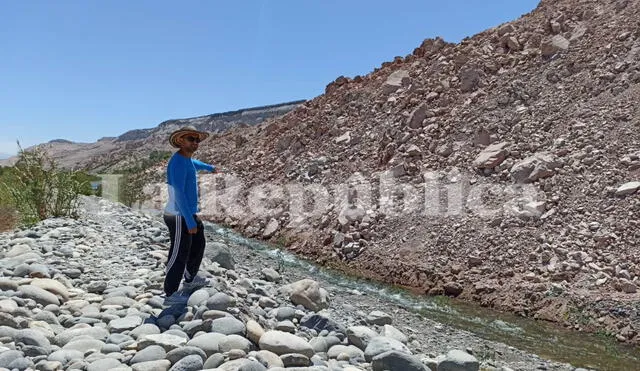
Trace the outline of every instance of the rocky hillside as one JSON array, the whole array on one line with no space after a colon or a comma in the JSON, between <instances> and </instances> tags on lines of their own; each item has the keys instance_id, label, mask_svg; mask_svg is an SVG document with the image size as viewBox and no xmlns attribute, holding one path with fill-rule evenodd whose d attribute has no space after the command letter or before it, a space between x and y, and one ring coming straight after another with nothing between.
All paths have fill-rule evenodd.
<instances>
[{"instance_id":1,"label":"rocky hillside","mask_svg":"<svg viewBox=\"0 0 640 371\"><path fill-rule=\"evenodd\" d=\"M199 157L228 168L226 176L203 176L203 215L231 226L249 236L257 236L287 245L292 251L349 272L411 288L426 294L445 293L493 307L563 324L581 330L601 330L616 336L621 341L639 341L640 317L638 285L640 277L640 192L640 115L636 107L640 96L640 0L543 0L533 12L452 45L439 38L426 40L406 57L398 57L364 76L340 77L327 86L325 93L281 117L251 128L233 129L202 145Z\"/></svg>"},{"instance_id":2,"label":"rocky hillside","mask_svg":"<svg viewBox=\"0 0 640 371\"><path fill-rule=\"evenodd\" d=\"M168 145L167 140L170 133L179 128L186 125L191 125L201 130L205 130L211 133L219 133L236 126L242 127L255 125L267 119L280 116L288 112L305 101L295 101L274 105L257 107L184 119L176 119L164 121L154 128L131 130L117 137L110 137L102 138L94 143L77 143L62 139L57 139L41 145L45 147L53 158L57 160L62 166L69 168L81 168L97 172L121 169L132 165L149 155L153 151L170 151L174 149ZM14 157L4 161L0 161L0 165L9 165L16 161Z\"/></svg>"}]
</instances>

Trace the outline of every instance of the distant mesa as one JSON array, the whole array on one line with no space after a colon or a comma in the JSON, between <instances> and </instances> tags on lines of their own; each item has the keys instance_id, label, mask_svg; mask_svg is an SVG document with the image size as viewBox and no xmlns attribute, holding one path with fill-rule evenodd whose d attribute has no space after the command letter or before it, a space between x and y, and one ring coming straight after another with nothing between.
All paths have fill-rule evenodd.
<instances>
[{"instance_id":1,"label":"distant mesa","mask_svg":"<svg viewBox=\"0 0 640 371\"><path fill-rule=\"evenodd\" d=\"M116 138L116 141L131 141L144 139L148 137L150 133L152 133L153 129L135 129L126 132Z\"/></svg>"},{"instance_id":2,"label":"distant mesa","mask_svg":"<svg viewBox=\"0 0 640 371\"><path fill-rule=\"evenodd\" d=\"M147 157L151 151L166 151L168 145L166 138L173 131L182 126L190 125L212 134L220 133L235 127L239 128L257 125L270 119L282 116L306 102L306 100L297 100L282 103L249 108L188 118L170 119L162 122L155 127L130 130L118 136L102 137L95 142L75 142L64 139L55 139L48 142L36 145L30 148L45 146L50 156L56 160L61 167L103 171L127 167L131 161L140 157ZM0 158L0 165L6 166L16 156L9 156L9 160Z\"/></svg>"},{"instance_id":3,"label":"distant mesa","mask_svg":"<svg viewBox=\"0 0 640 371\"><path fill-rule=\"evenodd\" d=\"M73 144L73 142L65 139L55 139L48 142L49 143L54 144L52 143L67 144Z\"/></svg>"}]
</instances>

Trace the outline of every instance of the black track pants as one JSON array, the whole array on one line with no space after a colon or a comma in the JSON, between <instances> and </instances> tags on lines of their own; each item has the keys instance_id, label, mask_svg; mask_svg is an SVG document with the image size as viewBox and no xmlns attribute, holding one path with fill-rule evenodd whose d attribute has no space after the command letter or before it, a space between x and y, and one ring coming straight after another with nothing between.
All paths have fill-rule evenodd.
<instances>
[{"instance_id":1,"label":"black track pants","mask_svg":"<svg viewBox=\"0 0 640 371\"><path fill-rule=\"evenodd\" d=\"M186 282L190 282L197 275L203 256L206 243L204 233L204 227L202 222L198 217L194 215L197 225L198 230L196 234L189 234L185 220L182 216L176 215L164 214L164 220L169 230L171 243L167 262L165 272L164 290L167 296L171 295L178 289L183 276Z\"/></svg>"}]
</instances>

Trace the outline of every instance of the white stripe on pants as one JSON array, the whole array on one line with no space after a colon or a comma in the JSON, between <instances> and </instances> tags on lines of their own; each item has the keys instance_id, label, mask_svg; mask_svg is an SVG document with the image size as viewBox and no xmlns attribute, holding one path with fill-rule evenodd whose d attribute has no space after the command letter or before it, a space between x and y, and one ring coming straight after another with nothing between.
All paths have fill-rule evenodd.
<instances>
[{"instance_id":1,"label":"white stripe on pants","mask_svg":"<svg viewBox=\"0 0 640 371\"><path fill-rule=\"evenodd\" d=\"M177 215L175 219L176 223L175 229L176 227L175 237L171 256L169 260L165 269L165 275L175 262L177 258L179 250L181 239L182 229L181 220L181 216Z\"/></svg>"}]
</instances>

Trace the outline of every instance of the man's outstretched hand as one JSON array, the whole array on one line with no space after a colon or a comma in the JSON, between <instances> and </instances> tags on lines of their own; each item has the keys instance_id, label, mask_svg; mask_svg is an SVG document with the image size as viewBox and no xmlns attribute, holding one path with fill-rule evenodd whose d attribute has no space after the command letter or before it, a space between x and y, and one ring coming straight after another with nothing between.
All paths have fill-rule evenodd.
<instances>
[{"instance_id":1,"label":"man's outstretched hand","mask_svg":"<svg viewBox=\"0 0 640 371\"><path fill-rule=\"evenodd\" d=\"M198 228L196 227L189 229L188 232L190 234L196 234L198 230Z\"/></svg>"}]
</instances>

